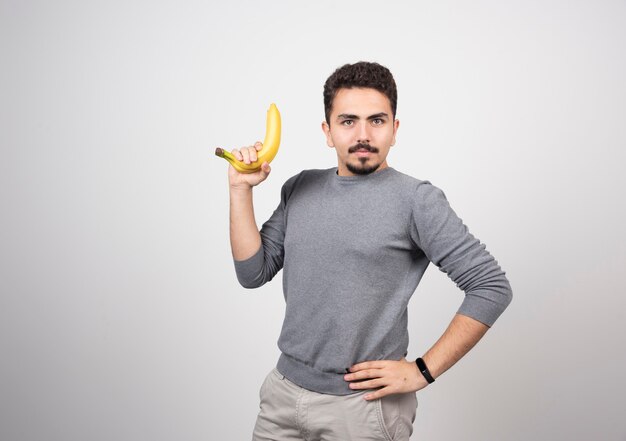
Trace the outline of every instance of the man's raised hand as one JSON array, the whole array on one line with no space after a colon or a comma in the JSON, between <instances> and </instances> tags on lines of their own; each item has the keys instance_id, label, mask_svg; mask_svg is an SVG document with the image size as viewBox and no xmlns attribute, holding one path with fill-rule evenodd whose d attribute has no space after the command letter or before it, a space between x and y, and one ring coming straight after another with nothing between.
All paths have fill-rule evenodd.
<instances>
[{"instance_id":1,"label":"man's raised hand","mask_svg":"<svg viewBox=\"0 0 626 441\"><path fill-rule=\"evenodd\" d=\"M264 162L261 167L261 169L253 173L239 173L231 164L229 167L229 183L232 189L248 189L259 184L265 180L270 173L271 169L268 163ZM233 149L231 152L235 157L238 160L246 164L249 164L257 160L257 152L262 149L263 145L261 142L257 141L253 146L243 147L240 149Z\"/></svg>"}]
</instances>

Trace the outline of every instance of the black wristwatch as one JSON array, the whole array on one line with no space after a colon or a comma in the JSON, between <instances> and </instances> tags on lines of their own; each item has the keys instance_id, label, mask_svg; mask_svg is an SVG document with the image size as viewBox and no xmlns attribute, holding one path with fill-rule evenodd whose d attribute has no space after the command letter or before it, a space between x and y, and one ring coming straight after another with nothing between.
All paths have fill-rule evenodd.
<instances>
[{"instance_id":1,"label":"black wristwatch","mask_svg":"<svg viewBox=\"0 0 626 441\"><path fill-rule=\"evenodd\" d=\"M435 380L432 376L430 372L423 359L421 358L417 358L415 362L417 363L418 369L422 374L429 384L434 382Z\"/></svg>"}]
</instances>

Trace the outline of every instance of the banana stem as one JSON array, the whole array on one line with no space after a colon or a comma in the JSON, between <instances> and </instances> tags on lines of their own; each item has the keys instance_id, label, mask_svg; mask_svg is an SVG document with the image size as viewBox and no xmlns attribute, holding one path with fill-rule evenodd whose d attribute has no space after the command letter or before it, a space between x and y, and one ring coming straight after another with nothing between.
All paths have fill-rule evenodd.
<instances>
[{"instance_id":1,"label":"banana stem","mask_svg":"<svg viewBox=\"0 0 626 441\"><path fill-rule=\"evenodd\" d=\"M236 159L230 152L221 148L216 148L215 153L215 155L221 157L225 159L229 159L234 160Z\"/></svg>"},{"instance_id":2,"label":"banana stem","mask_svg":"<svg viewBox=\"0 0 626 441\"><path fill-rule=\"evenodd\" d=\"M225 159L232 160L236 160L235 156L230 152L219 147L215 149L215 155Z\"/></svg>"}]
</instances>

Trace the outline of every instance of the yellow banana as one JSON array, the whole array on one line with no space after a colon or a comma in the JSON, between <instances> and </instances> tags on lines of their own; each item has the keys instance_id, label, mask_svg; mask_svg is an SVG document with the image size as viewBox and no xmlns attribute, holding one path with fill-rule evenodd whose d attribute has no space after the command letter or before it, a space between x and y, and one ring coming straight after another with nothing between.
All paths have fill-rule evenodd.
<instances>
[{"instance_id":1,"label":"yellow banana","mask_svg":"<svg viewBox=\"0 0 626 441\"><path fill-rule=\"evenodd\" d=\"M267 111L266 128L266 132L264 142L261 150L257 152L257 160L248 164L238 160L232 153L221 148L216 148L215 153L216 155L225 159L240 173L253 173L261 169L262 162L271 162L274 158L279 148L281 136L281 116L276 106L273 102Z\"/></svg>"}]
</instances>

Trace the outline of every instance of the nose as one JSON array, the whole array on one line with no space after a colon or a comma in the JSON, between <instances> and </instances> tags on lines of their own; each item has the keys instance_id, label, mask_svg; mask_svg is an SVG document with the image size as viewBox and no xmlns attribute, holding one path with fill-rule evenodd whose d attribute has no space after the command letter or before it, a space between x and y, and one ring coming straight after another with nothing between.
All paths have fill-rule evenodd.
<instances>
[{"instance_id":1,"label":"nose","mask_svg":"<svg viewBox=\"0 0 626 441\"><path fill-rule=\"evenodd\" d=\"M369 144L370 142L370 137L368 124L366 122L362 122L360 125L359 129L357 142L360 143Z\"/></svg>"}]
</instances>

